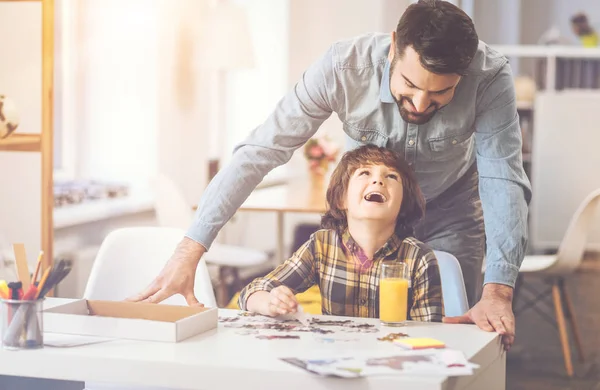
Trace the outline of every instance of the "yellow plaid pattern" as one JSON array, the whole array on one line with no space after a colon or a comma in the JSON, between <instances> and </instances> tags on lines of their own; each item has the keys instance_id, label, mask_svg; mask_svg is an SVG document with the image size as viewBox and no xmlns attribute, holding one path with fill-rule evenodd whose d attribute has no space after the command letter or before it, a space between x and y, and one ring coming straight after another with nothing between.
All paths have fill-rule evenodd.
<instances>
[{"instance_id":1,"label":"yellow plaid pattern","mask_svg":"<svg viewBox=\"0 0 600 390\"><path fill-rule=\"evenodd\" d=\"M411 278L407 318L418 321L441 321L444 314L440 275L437 260L432 250L411 236L402 240L393 235L375 255L371 266L366 269L360 267L361 262L357 255L360 249L347 231L341 236L333 230L322 229L318 231L287 260L264 277L255 279L240 292L238 303L241 310L246 310L246 303L249 296L256 291L269 291L283 284L296 294L303 292L316 284L320 289L322 313L330 315L379 318L379 290L380 266L382 262L403 262L409 266Z\"/></svg>"}]
</instances>

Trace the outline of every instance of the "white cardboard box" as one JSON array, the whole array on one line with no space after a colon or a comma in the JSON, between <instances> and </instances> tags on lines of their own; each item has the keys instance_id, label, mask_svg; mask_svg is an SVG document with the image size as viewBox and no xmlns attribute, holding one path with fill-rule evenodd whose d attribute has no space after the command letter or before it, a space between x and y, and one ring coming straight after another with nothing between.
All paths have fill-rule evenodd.
<instances>
[{"instance_id":1,"label":"white cardboard box","mask_svg":"<svg viewBox=\"0 0 600 390\"><path fill-rule=\"evenodd\" d=\"M139 340L152 341L177 342L217 327L218 319L218 308L179 306L117 301L99 301L82 299L44 310L43 315L43 326L44 332Z\"/></svg>"}]
</instances>

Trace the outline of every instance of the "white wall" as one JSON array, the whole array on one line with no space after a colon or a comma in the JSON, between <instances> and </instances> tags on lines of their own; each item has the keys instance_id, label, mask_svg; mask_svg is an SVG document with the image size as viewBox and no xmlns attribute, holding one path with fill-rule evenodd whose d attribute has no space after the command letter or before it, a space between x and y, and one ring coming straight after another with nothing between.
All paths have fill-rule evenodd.
<instances>
[{"instance_id":1,"label":"white wall","mask_svg":"<svg viewBox=\"0 0 600 390\"><path fill-rule=\"evenodd\" d=\"M519 44L521 27L521 0L487 0L483 1L474 1L474 22L479 38L489 44Z\"/></svg>"},{"instance_id":2,"label":"white wall","mask_svg":"<svg viewBox=\"0 0 600 390\"><path fill-rule=\"evenodd\" d=\"M474 1L474 23L480 40L490 44L515 45L520 44L522 19L521 16L521 0L488 0L484 1ZM516 58L509 58L513 73L518 75L520 72L520 59Z\"/></svg>"},{"instance_id":3,"label":"white wall","mask_svg":"<svg viewBox=\"0 0 600 390\"><path fill-rule=\"evenodd\" d=\"M201 25L206 9L206 2L194 0L159 0L159 25L157 38L158 48L158 170L171 177L182 190L187 201L191 204L197 203L207 183L208 130L210 108L209 75L198 66L202 58L202 49L197 43L201 38Z\"/></svg>"},{"instance_id":4,"label":"white wall","mask_svg":"<svg viewBox=\"0 0 600 390\"><path fill-rule=\"evenodd\" d=\"M235 115L228 115L227 123L226 162L235 144L240 142L256 127L263 123L287 89L289 59L287 54L289 42L289 0L238 0L234 2L244 7L247 13L254 55L254 68L230 71L227 77L226 96L227 105L226 111ZM231 42L232 49L235 50L235 42Z\"/></svg>"},{"instance_id":5,"label":"white wall","mask_svg":"<svg viewBox=\"0 0 600 390\"><path fill-rule=\"evenodd\" d=\"M536 44L543 33L551 27L553 23L552 7L551 3L555 0L527 0L525 1L521 1L521 29L520 44Z\"/></svg>"},{"instance_id":6,"label":"white wall","mask_svg":"<svg viewBox=\"0 0 600 390\"><path fill-rule=\"evenodd\" d=\"M83 63L84 80L81 98L83 102L82 122L80 145L79 174L85 178L137 181L149 178L156 170L156 141L158 110L157 97L157 44L154 38L157 34L158 12L157 0L86 0L81 3L85 37L81 47L80 59Z\"/></svg>"},{"instance_id":7,"label":"white wall","mask_svg":"<svg viewBox=\"0 0 600 390\"><path fill-rule=\"evenodd\" d=\"M15 100L20 116L20 125L16 132L25 133L40 133L41 126L41 4L31 2L11 3L1 2L0 7L0 34L11 39L4 39L2 43L3 59L0 63L0 93L9 96ZM0 241L2 236L10 244L24 241L30 261L34 263L41 246L41 206L40 187L41 181L40 154L34 153L0 152ZM13 246L8 246L10 254Z\"/></svg>"}]
</instances>

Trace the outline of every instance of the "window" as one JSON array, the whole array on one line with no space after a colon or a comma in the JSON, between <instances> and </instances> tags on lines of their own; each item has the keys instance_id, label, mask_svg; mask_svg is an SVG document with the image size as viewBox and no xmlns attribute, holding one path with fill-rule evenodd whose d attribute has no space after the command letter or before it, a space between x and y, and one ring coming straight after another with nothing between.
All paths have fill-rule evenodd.
<instances>
[{"instance_id":1,"label":"window","mask_svg":"<svg viewBox=\"0 0 600 390\"><path fill-rule=\"evenodd\" d=\"M75 95L74 82L75 77L74 68L76 61L73 52L75 45L74 15L77 7L76 3L65 0L57 0L55 4L55 44L54 107L54 177L55 181L76 179L76 167L75 152L77 143L75 137L73 99Z\"/></svg>"},{"instance_id":2,"label":"window","mask_svg":"<svg viewBox=\"0 0 600 390\"><path fill-rule=\"evenodd\" d=\"M112 181L133 182L146 179L154 173L156 164L157 112L157 11L157 2L141 0L122 2L76 2L69 0L57 0L55 48L56 52L54 117L55 123L55 180L80 180L94 179Z\"/></svg>"}]
</instances>

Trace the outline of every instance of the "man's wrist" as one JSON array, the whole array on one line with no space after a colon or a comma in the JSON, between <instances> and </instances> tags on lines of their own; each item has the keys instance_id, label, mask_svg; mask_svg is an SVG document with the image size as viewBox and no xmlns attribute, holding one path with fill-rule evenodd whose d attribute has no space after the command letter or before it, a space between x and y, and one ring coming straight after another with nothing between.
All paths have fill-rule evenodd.
<instances>
[{"instance_id":1,"label":"man's wrist","mask_svg":"<svg viewBox=\"0 0 600 390\"><path fill-rule=\"evenodd\" d=\"M176 260L184 262L190 264L198 264L202 256L206 251L205 247L199 243L193 240L188 237L184 237L177 247L176 252Z\"/></svg>"},{"instance_id":2,"label":"man's wrist","mask_svg":"<svg viewBox=\"0 0 600 390\"><path fill-rule=\"evenodd\" d=\"M508 285L495 283L488 283L484 285L482 296L482 299L487 298L494 298L498 299L498 298L506 300L512 303L514 288Z\"/></svg>"}]
</instances>

